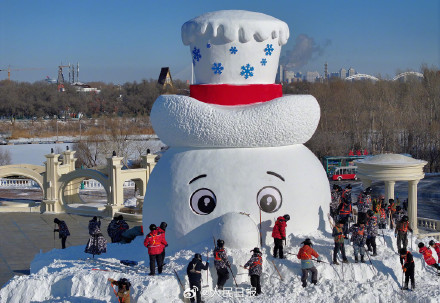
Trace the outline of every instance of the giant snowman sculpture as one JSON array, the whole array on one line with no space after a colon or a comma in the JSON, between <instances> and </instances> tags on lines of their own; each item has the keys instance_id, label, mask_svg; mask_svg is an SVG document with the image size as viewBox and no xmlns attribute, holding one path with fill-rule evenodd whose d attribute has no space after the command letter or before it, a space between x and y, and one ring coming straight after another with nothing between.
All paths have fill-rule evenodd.
<instances>
[{"instance_id":1,"label":"giant snowman sculpture","mask_svg":"<svg viewBox=\"0 0 440 303\"><path fill-rule=\"evenodd\" d=\"M185 45L190 45L196 81L190 88L190 97L179 95L163 95L156 100L151 111L151 122L159 138L170 147L160 159L153 171L146 191L143 209L143 223L146 228L152 223L158 224L162 221L168 222L167 239L171 249L181 249L216 237L224 239L228 248L254 248L263 239L263 246L272 244L270 233L277 217L286 214L291 216L286 232L304 235L325 228L324 214L330 200L329 183L322 165L310 150L303 145L314 134L320 118L320 109L315 97L308 95L282 96L281 85L274 84L281 48L287 42L289 31L287 24L268 15L253 12L232 10L207 13L185 23L182 27L182 38Z\"/></svg>"}]
</instances>

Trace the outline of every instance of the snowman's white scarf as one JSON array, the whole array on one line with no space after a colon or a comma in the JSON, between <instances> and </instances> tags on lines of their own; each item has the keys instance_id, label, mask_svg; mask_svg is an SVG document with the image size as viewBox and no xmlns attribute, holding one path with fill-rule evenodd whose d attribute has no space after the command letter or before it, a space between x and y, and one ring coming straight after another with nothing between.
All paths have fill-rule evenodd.
<instances>
[{"instance_id":1,"label":"snowman's white scarf","mask_svg":"<svg viewBox=\"0 0 440 303\"><path fill-rule=\"evenodd\" d=\"M170 146L177 147L210 147L214 148L237 147L271 147L298 144L302 144L308 141L316 130L320 116L320 106L314 97L309 95L288 95L265 102L241 106L224 106L205 103L187 96L177 95L161 95L154 103L151 114L151 121L154 128L161 141Z\"/></svg>"}]
</instances>

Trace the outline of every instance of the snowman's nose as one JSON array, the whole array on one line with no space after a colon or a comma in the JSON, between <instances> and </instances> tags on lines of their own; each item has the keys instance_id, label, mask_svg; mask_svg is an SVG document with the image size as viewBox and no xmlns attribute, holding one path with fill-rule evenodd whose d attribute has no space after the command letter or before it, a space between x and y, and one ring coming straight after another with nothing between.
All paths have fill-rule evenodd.
<instances>
[{"instance_id":1,"label":"snowman's nose","mask_svg":"<svg viewBox=\"0 0 440 303\"><path fill-rule=\"evenodd\" d=\"M225 214L219 218L214 231L214 235L216 235L217 239L221 239L225 241L225 246L231 248L237 249L246 248L253 248L259 246L259 235L258 226L251 217L245 214L239 213L235 213L231 212Z\"/></svg>"}]
</instances>

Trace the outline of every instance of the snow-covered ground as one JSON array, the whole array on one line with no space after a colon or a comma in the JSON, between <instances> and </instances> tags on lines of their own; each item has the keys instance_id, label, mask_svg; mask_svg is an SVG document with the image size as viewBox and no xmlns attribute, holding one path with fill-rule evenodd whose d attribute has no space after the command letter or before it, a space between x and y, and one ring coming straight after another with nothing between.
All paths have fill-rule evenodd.
<instances>
[{"instance_id":1,"label":"snow-covered ground","mask_svg":"<svg viewBox=\"0 0 440 303\"><path fill-rule=\"evenodd\" d=\"M203 297L206 302L377 302L440 302L439 278L431 268L426 268L420 254L415 252L417 242L414 237L412 244L416 270L416 289L412 292L400 290L402 279L402 271L396 251L396 242L392 231L386 229L383 236L377 237L378 257L371 258L373 266L368 263L363 264L333 265L318 263L319 278L316 286L310 284L305 288L301 287L300 277L301 273L299 260L293 254L284 260L271 258L271 246L263 246L263 274L261 280L263 296L255 297L248 297L242 294L251 287L246 271L241 266L251 257L250 248L243 250L227 250L233 265L232 269L237 278L238 289L230 278L225 286L231 287L229 293L221 295L214 291L216 276L215 270L211 261L208 275L203 271ZM183 298L182 291L174 274L175 269L187 288L186 267L196 252L202 253L206 260L206 249L210 250L209 258L212 262L212 241L207 240L189 249L184 249L171 253L167 251L166 264L162 275L148 276L148 269L137 272L120 270L119 260L127 259L138 261L143 265L148 265L148 255L141 236L130 244L108 244L108 253L95 257L105 261L109 265L97 265L83 260L90 256L85 254L83 246L69 247L65 250L55 249L47 253L36 255L31 265L31 276L15 276L0 291L0 302L15 302L19 303L32 302L117 302L107 278L118 279L124 277L129 279L132 284L131 297L133 302L181 302ZM331 261L333 241L328 231L310 235L315 249L327 263ZM286 251L293 253L297 253L305 236L289 233ZM353 250L351 245L347 245L347 254L349 261L353 262ZM272 262L273 260L282 277L281 280ZM429 239L423 239L426 244Z\"/></svg>"}]
</instances>

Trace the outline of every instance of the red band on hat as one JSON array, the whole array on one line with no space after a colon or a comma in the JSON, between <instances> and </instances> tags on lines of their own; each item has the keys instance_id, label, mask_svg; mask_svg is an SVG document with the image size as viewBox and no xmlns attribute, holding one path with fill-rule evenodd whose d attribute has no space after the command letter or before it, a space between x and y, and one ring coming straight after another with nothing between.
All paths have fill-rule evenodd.
<instances>
[{"instance_id":1,"label":"red band on hat","mask_svg":"<svg viewBox=\"0 0 440 303\"><path fill-rule=\"evenodd\" d=\"M190 97L206 103L230 106L251 104L255 103L268 101L282 96L282 86L279 84L261 84L241 85L219 84L210 85L204 84L202 85L190 85Z\"/></svg>"}]
</instances>

